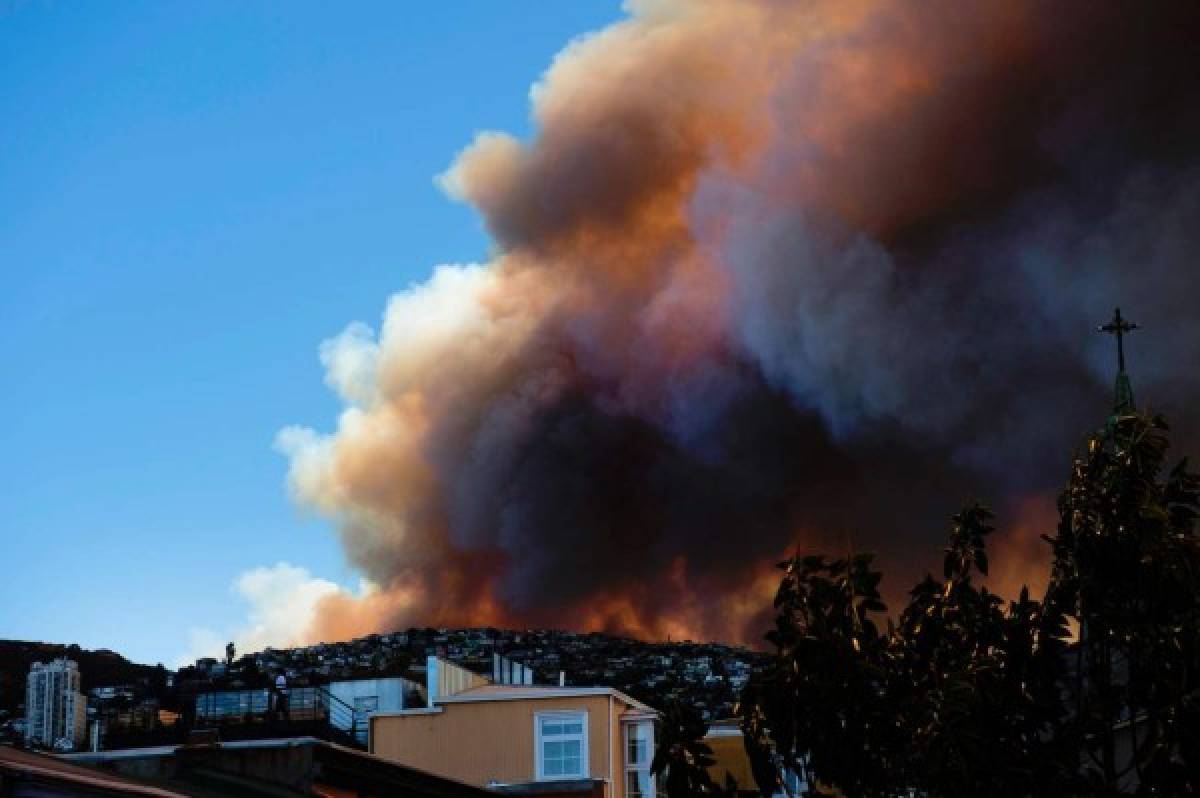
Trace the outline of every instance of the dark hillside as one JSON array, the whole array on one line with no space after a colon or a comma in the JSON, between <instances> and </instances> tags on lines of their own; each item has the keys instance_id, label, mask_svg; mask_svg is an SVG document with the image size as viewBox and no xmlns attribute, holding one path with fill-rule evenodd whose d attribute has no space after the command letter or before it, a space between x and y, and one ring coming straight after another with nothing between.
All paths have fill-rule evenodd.
<instances>
[{"instance_id":1,"label":"dark hillside","mask_svg":"<svg viewBox=\"0 0 1200 798\"><path fill-rule=\"evenodd\" d=\"M19 706L23 706L27 677L31 664L36 661L46 662L59 657L66 657L77 662L81 672L84 691L97 686L133 683L145 680L148 686L165 679L165 672L154 666L132 663L117 653L106 649L87 650L73 644L69 645L17 640L0 640L0 711L15 713Z\"/></svg>"}]
</instances>

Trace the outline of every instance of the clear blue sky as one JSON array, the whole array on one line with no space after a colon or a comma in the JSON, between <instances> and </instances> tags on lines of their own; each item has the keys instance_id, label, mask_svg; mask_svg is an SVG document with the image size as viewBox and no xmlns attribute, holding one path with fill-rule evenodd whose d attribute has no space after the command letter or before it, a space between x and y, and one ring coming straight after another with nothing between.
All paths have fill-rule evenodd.
<instances>
[{"instance_id":1,"label":"clear blue sky","mask_svg":"<svg viewBox=\"0 0 1200 798\"><path fill-rule=\"evenodd\" d=\"M347 586L356 583L327 524L299 512L286 497L286 460L271 449L275 432L293 422L330 430L339 407L323 383L316 346L355 319L377 325L388 294L426 276L436 263L480 260L490 245L474 212L445 198L431 180L481 128L530 134L528 88L569 39L620 17L617 0L462 0L458 2L76 2L0 0L0 601L0 636L111 647L142 661L169 661L185 648L187 627L230 628L246 615L229 583L244 570L285 560Z\"/></svg>"}]
</instances>

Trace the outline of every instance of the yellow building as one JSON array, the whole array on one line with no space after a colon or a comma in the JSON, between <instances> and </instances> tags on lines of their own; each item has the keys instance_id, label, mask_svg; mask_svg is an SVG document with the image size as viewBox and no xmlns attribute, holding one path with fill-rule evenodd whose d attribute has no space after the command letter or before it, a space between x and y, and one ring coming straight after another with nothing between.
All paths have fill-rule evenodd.
<instances>
[{"instance_id":1,"label":"yellow building","mask_svg":"<svg viewBox=\"0 0 1200 798\"><path fill-rule=\"evenodd\" d=\"M710 778L716 785L725 786L728 777L736 783L738 795L755 796L761 795L762 791L754 777L749 758L745 750L744 737L736 720L713 721L703 741L711 748L714 764L708 768ZM780 786L773 794L773 798L785 798L802 794L807 791L808 785L800 775L789 771L782 774L787 788Z\"/></svg>"},{"instance_id":2,"label":"yellow building","mask_svg":"<svg viewBox=\"0 0 1200 798\"><path fill-rule=\"evenodd\" d=\"M544 687L525 684L499 684L433 656L427 666L427 707L377 713L370 716L369 751L382 758L467 783L513 793L536 791L539 795L590 794L607 798L642 798L655 794L650 766L654 751L654 723L658 713L614 688Z\"/></svg>"}]
</instances>

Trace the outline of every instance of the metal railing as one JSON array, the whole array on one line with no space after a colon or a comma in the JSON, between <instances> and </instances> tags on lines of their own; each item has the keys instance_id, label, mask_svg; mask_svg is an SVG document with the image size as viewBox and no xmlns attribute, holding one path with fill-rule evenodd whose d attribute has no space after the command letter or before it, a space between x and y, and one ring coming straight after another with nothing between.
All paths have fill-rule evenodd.
<instances>
[{"instance_id":1,"label":"metal railing","mask_svg":"<svg viewBox=\"0 0 1200 798\"><path fill-rule=\"evenodd\" d=\"M289 688L285 711L273 706L271 691L266 688L210 692L197 695L195 701L195 722L197 726L235 727L268 726L281 731L304 728L309 732L327 729L335 736L344 736L343 742L350 742L363 748L367 744L368 714L335 697L326 686L311 687Z\"/></svg>"},{"instance_id":2,"label":"metal railing","mask_svg":"<svg viewBox=\"0 0 1200 798\"><path fill-rule=\"evenodd\" d=\"M319 691L325 707L329 724L351 735L359 744L365 748L367 744L368 728L368 712L355 708L333 695L327 687L319 687Z\"/></svg>"}]
</instances>

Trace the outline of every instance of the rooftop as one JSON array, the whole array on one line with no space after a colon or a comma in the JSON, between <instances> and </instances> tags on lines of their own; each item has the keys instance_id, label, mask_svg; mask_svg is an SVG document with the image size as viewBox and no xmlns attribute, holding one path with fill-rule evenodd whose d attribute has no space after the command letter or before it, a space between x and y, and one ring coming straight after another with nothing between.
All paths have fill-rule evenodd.
<instances>
[{"instance_id":1,"label":"rooftop","mask_svg":"<svg viewBox=\"0 0 1200 798\"><path fill-rule=\"evenodd\" d=\"M435 704L489 701L560 698L587 695L606 695L615 697L634 708L649 713L657 714L656 710L618 690L608 687L577 687L488 684L469 688L453 694L434 698Z\"/></svg>"},{"instance_id":2,"label":"rooftop","mask_svg":"<svg viewBox=\"0 0 1200 798\"><path fill-rule=\"evenodd\" d=\"M35 791L39 788L67 787L73 794L77 791L93 794L144 796L148 798L187 798L183 794L142 784L111 774L98 771L68 762L56 757L18 750L5 746L0 746L0 784L6 785L20 783L31 785Z\"/></svg>"},{"instance_id":3,"label":"rooftop","mask_svg":"<svg viewBox=\"0 0 1200 798\"><path fill-rule=\"evenodd\" d=\"M65 762L57 763L92 777L130 784L141 792L129 793L163 798L255 795L302 796L352 790L362 795L402 795L417 798L484 798L493 794L484 789L376 757L351 748L310 737L285 738L146 748L65 755L63 759L100 769L90 770ZM119 776L135 774L137 779L157 785L163 789L140 786Z\"/></svg>"}]
</instances>

